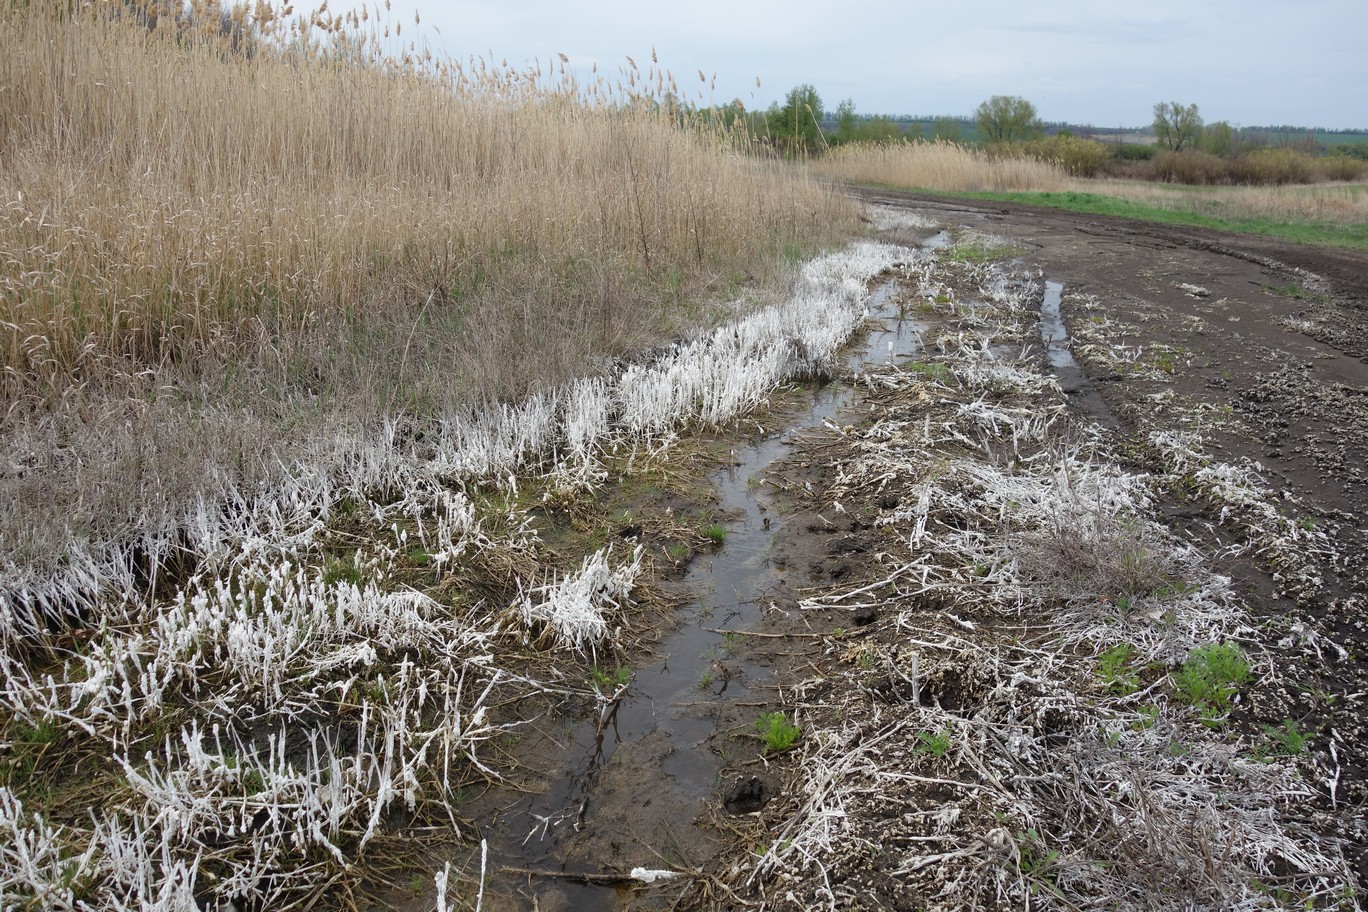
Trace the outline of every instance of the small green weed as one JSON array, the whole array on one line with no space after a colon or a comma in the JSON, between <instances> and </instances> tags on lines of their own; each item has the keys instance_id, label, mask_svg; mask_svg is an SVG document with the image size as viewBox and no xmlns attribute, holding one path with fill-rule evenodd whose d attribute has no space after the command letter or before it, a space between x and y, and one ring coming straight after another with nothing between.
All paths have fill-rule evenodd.
<instances>
[{"instance_id":1,"label":"small green weed","mask_svg":"<svg viewBox=\"0 0 1368 912\"><path fill-rule=\"evenodd\" d=\"M630 680L631 673L627 666L620 666L611 672L595 664L591 669L591 682L594 689L603 694L615 691Z\"/></svg>"},{"instance_id":2,"label":"small green weed","mask_svg":"<svg viewBox=\"0 0 1368 912\"><path fill-rule=\"evenodd\" d=\"M688 545L681 543L676 543L667 546L665 550L667 557L674 561L682 560L688 557L691 550Z\"/></svg>"},{"instance_id":3,"label":"small green weed","mask_svg":"<svg viewBox=\"0 0 1368 912\"><path fill-rule=\"evenodd\" d=\"M1308 740L1305 734L1300 732L1297 723L1290 719L1285 719L1279 726L1263 726L1263 730L1270 743L1267 753L1272 756L1298 756L1306 751L1308 744Z\"/></svg>"},{"instance_id":4,"label":"small green weed","mask_svg":"<svg viewBox=\"0 0 1368 912\"><path fill-rule=\"evenodd\" d=\"M1154 727L1158 720L1160 713L1160 708L1155 705L1141 706L1137 711L1140 718L1131 724L1132 731L1144 731Z\"/></svg>"},{"instance_id":5,"label":"small green weed","mask_svg":"<svg viewBox=\"0 0 1368 912\"><path fill-rule=\"evenodd\" d=\"M927 754L938 758L943 757L947 754L951 745L952 731L947 728L938 733L924 732L917 732L917 743L913 748L918 753Z\"/></svg>"},{"instance_id":6,"label":"small green weed","mask_svg":"<svg viewBox=\"0 0 1368 912\"><path fill-rule=\"evenodd\" d=\"M1139 674L1129 666L1135 654L1135 647L1123 642L1099 655L1097 672L1108 692L1122 696L1127 696L1136 692L1139 688Z\"/></svg>"},{"instance_id":7,"label":"small green weed","mask_svg":"<svg viewBox=\"0 0 1368 912\"><path fill-rule=\"evenodd\" d=\"M1053 884L1053 874L1050 870L1060 858L1060 851L1048 848L1037 830L1032 828L1017 836L1018 862L1021 872L1025 875L1038 879L1037 884L1053 892L1058 892Z\"/></svg>"},{"instance_id":8,"label":"small green weed","mask_svg":"<svg viewBox=\"0 0 1368 912\"><path fill-rule=\"evenodd\" d=\"M325 586L332 587L342 583L348 583L354 585L359 585L361 581L361 573L354 559L339 558L328 562L324 569L323 580Z\"/></svg>"},{"instance_id":9,"label":"small green weed","mask_svg":"<svg viewBox=\"0 0 1368 912\"><path fill-rule=\"evenodd\" d=\"M431 555L422 548L413 548L408 553L408 560L415 566L424 567L431 563Z\"/></svg>"},{"instance_id":10,"label":"small green weed","mask_svg":"<svg viewBox=\"0 0 1368 912\"><path fill-rule=\"evenodd\" d=\"M716 546L721 546L725 542L727 535L727 530L719 524L714 523L706 526L702 529L702 534Z\"/></svg>"},{"instance_id":11,"label":"small green weed","mask_svg":"<svg viewBox=\"0 0 1368 912\"><path fill-rule=\"evenodd\" d=\"M1239 646L1232 643L1211 643L1193 650L1184 664L1174 676L1176 699L1200 711L1204 724L1216 725L1241 685L1250 679L1251 668Z\"/></svg>"},{"instance_id":12,"label":"small green weed","mask_svg":"<svg viewBox=\"0 0 1368 912\"><path fill-rule=\"evenodd\" d=\"M789 721L783 712L772 712L760 715L755 725L764 743L766 751L770 753L777 753L788 749L797 741L801 734L801 728Z\"/></svg>"},{"instance_id":13,"label":"small green weed","mask_svg":"<svg viewBox=\"0 0 1368 912\"><path fill-rule=\"evenodd\" d=\"M905 368L941 385L949 385L953 377L953 373L945 363L935 362L911 361L906 364Z\"/></svg>"},{"instance_id":14,"label":"small green weed","mask_svg":"<svg viewBox=\"0 0 1368 912\"><path fill-rule=\"evenodd\" d=\"M48 718L43 718L34 725L19 723L16 727L16 740L22 743L30 745L47 745L56 739L58 732L56 721Z\"/></svg>"},{"instance_id":15,"label":"small green weed","mask_svg":"<svg viewBox=\"0 0 1368 912\"><path fill-rule=\"evenodd\" d=\"M1155 367L1163 373L1171 375L1175 373L1177 369L1177 357L1174 352L1166 350L1162 350L1155 353L1154 360Z\"/></svg>"}]
</instances>

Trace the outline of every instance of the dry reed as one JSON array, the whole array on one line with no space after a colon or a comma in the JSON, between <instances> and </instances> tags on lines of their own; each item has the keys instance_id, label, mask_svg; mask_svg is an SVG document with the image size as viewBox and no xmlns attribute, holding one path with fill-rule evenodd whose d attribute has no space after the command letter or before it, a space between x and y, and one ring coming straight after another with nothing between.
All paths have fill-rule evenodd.
<instances>
[{"instance_id":1,"label":"dry reed","mask_svg":"<svg viewBox=\"0 0 1368 912\"><path fill-rule=\"evenodd\" d=\"M42 576L74 541L113 547L111 536L159 536L208 492L273 484L338 450L338 441L461 421L482 403L516 401L733 313L742 288L781 276L789 261L855 224L853 206L799 173L747 153L746 142L660 101L679 89L656 63L584 84L563 67L516 70L486 60L458 62L391 46L399 25L378 23L373 15L316 13L287 22L259 4L259 19L200 3L188 14L131 3L13 5L0 20L0 337L0 549Z\"/></svg>"},{"instance_id":2,"label":"dry reed","mask_svg":"<svg viewBox=\"0 0 1368 912\"><path fill-rule=\"evenodd\" d=\"M581 85L571 73L439 60L413 46L398 56L380 53L390 26L324 13L299 20L243 19L236 50L212 28L206 41L163 14L152 29L139 16L109 16L107 4L81 5L69 18L47 3L12 9L0 27L0 200L0 348L4 399L50 396L78 383L107 385L150 368L197 363L191 372L249 365L285 387L314 393L377 386L420 401L474 393L503 398L581 370L595 357L616 355L679 329L683 300L731 288L747 274L763 273L784 244L809 244L843 207L828 191L741 154L729 137L663 117L653 95L674 85L664 71L627 66L621 81ZM217 26L215 7L198 17Z\"/></svg>"},{"instance_id":3,"label":"dry reed","mask_svg":"<svg viewBox=\"0 0 1368 912\"><path fill-rule=\"evenodd\" d=\"M1062 189L1069 182L1066 172L1057 165L1028 158L1005 158L992 156L983 151L942 141L913 143L853 144L840 147L814 165L812 170L824 177L848 181L943 191L1041 191Z\"/></svg>"}]
</instances>

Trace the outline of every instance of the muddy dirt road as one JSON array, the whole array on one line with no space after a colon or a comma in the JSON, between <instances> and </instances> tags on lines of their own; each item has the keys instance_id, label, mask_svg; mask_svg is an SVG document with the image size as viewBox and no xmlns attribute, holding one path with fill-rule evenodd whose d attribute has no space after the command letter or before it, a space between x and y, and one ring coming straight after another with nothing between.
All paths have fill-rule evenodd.
<instances>
[{"instance_id":1,"label":"muddy dirt road","mask_svg":"<svg viewBox=\"0 0 1368 912\"><path fill-rule=\"evenodd\" d=\"M605 674L601 705L551 708L537 735L516 748L528 761L527 796L493 793L468 809L493 816L487 908L1015 908L1027 897L1047 908L1145 907L1154 888L1181 905L1354 908L1368 881L1368 627L1368 254L1008 205L866 191L881 238L915 248L955 242L968 252L943 271L890 279L876 294L874 328L832 383L795 393L743 428L710 442L724 466L711 476L727 538L683 568L656 557L658 587L680 606L680 627L620 680ZM1214 697L1181 696L1190 656L1238 643L1252 669ZM620 533L669 558L662 516L699 508L675 492L634 497ZM768 752L755 720L772 711L799 723L797 746ZM985 256L1016 277L1006 283L979 260L983 235L1008 242ZM647 888L626 876L635 867L682 875ZM1142 808L1113 797L1150 790L1158 797ZM1341 874L1306 869L1336 862Z\"/></svg>"},{"instance_id":2,"label":"muddy dirt road","mask_svg":"<svg viewBox=\"0 0 1368 912\"><path fill-rule=\"evenodd\" d=\"M808 574L832 610L802 612L806 628L830 631L827 650L782 664L799 670L788 699L830 738L848 738L845 749L809 750L778 822L750 831L754 842L779 832L770 850L784 862L754 867L744 882L776 907L926 908L1015 907L1030 898L1067 907L1153 907L1153 895L1227 908L1312 904L1355 909L1355 886L1296 887L1286 851L1246 838L1254 862L1240 875L1221 868L1242 838L1197 815L1144 848L1132 831L1150 816L1133 808L1091 807L1082 793L1152 787L1175 774L1209 815L1278 812L1305 843L1339 846L1361 896L1368 875L1364 701L1368 694L1368 475L1368 255L1020 206L964 203L886 192L865 192L865 201L891 212L913 212L944 228L968 228L1012 241L1019 266L1039 271L1044 286L1034 297L1042 361L1062 391L1069 437L1091 426L1103 443L1089 458L1145 479L1153 501L1119 526L1061 524L1057 505L1049 532L1013 519L1010 499L997 526L972 515L1002 495L984 482L938 518L941 534L1006 540L995 549L975 545L940 555L943 587L890 585L887 532L921 489L921 519L911 536L914 556L938 527L934 499L961 493L936 475L981 474L1008 446L985 436L975 467L966 471L955 443L910 472L911 478L872 486L855 480L895 464L875 454L897 430L955 397L919 389L916 400L872 394L846 417L852 427L797 455L784 482L804 517L785 526L776 553L820 554L811 534L829 543ZM1165 768L1142 736L1181 701L1186 663L1170 643L1140 663L1132 652L1151 632L1188 623L1173 594L1229 582L1214 602L1235 607L1235 626L1213 625L1183 648L1202 652L1201 641L1240 643L1256 668L1206 738L1176 717L1164 737L1183 769ZM1117 577L1070 590L1100 560L1139 567L1171 545L1200 556L1201 568L1167 571L1119 596ZM918 650L922 661L919 701L949 711L900 736L897 721L837 726L832 717L885 719L881 704L906 704L918 690ZM1227 804L1225 788L1259 774L1243 761L1271 762L1281 756L1294 778ZM975 367L947 344L927 353L963 391ZM1134 702L1117 716L1084 698L1091 677ZM1056 660L1065 669L1020 704L1003 696ZM1157 537L1119 557L1101 552L1152 519ZM1054 779L1056 815L1029 809L1036 779ZM831 787L825 800L801 799L863 764L863 789ZM1006 583L1024 587L1014 610L984 607ZM1020 742L1009 751L985 749L976 725ZM1060 400L1048 395L997 400L1037 413ZM848 821L839 838L812 836L822 815ZM1160 831L1183 817L1180 801L1161 798ZM1022 319L1003 318L998 337L1020 343ZM997 806L968 794L1002 778ZM995 397L979 390L958 403L960 414ZM1029 454L1010 443L1023 464L1052 454L1048 443ZM863 749L868 740L901 738L902 748ZM1052 768L1051 758L1076 752L1073 768ZM951 320L961 344L971 317ZM1082 634L1101 604L1107 620ZM1014 572L1000 579L996 560L1006 557ZM1109 772L1109 756L1118 749L1123 771ZM1083 868L1113 872L1091 883ZM808 852L779 850L808 838ZM920 775L897 777L909 762Z\"/></svg>"}]
</instances>

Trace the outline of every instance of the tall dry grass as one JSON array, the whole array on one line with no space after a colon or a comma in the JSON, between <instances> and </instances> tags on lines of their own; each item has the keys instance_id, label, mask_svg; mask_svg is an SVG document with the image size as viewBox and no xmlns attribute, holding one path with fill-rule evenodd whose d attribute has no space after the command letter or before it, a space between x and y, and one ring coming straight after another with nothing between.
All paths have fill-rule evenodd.
<instances>
[{"instance_id":1,"label":"tall dry grass","mask_svg":"<svg viewBox=\"0 0 1368 912\"><path fill-rule=\"evenodd\" d=\"M854 206L802 174L748 154L742 137L724 135L657 102L679 87L655 64L586 84L560 69L517 71L488 61L456 62L389 45L400 26L357 13L274 20L266 3L220 28L220 9L198 3L196 29L164 2L159 17L128 13L136 4L8 4L0 31L0 551L36 569L59 564L71 541L91 546L169 534L205 492L273 483L347 439L464 416L474 407L551 387L716 318L743 289L782 274L791 259L854 226Z\"/></svg>"},{"instance_id":2,"label":"tall dry grass","mask_svg":"<svg viewBox=\"0 0 1368 912\"><path fill-rule=\"evenodd\" d=\"M813 165L814 172L831 179L942 191L1041 191L1062 189L1069 181L1067 173L1057 165L1025 157L998 157L981 150L939 140L932 142L905 143L851 144L839 147Z\"/></svg>"},{"instance_id":3,"label":"tall dry grass","mask_svg":"<svg viewBox=\"0 0 1368 912\"><path fill-rule=\"evenodd\" d=\"M171 365L250 365L288 387L349 389L359 382L406 390L408 396L512 395L679 328L681 303L766 269L785 244L810 244L842 209L832 196L806 180L745 157L725 137L673 124L659 115L642 85L665 74L628 68L624 85L579 85L571 75L516 71L479 61L463 66L411 51L398 60L378 54L376 24L324 13L302 23L246 19L256 53L231 52L221 40L200 40L165 14L151 30L135 16L108 16L109 4L82 5L69 18L53 3L8 10L0 31L0 296L0 346L5 400L60 392L74 382L104 384ZM418 376L440 363L441 380Z\"/></svg>"},{"instance_id":4,"label":"tall dry grass","mask_svg":"<svg viewBox=\"0 0 1368 912\"><path fill-rule=\"evenodd\" d=\"M1178 211L1189 211L1221 218L1261 218L1352 225L1368 223L1368 184L1335 183L1303 185L1199 187L1161 184L1145 181L1097 180L1074 180L1066 188L1072 191L1105 195L1157 208Z\"/></svg>"}]
</instances>

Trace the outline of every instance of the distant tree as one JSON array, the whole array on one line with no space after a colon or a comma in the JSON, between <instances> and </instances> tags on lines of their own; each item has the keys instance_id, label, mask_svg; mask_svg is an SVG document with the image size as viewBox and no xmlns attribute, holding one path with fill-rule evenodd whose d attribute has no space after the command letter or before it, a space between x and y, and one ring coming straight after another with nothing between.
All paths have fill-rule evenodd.
<instances>
[{"instance_id":1,"label":"distant tree","mask_svg":"<svg viewBox=\"0 0 1368 912\"><path fill-rule=\"evenodd\" d=\"M1205 125L1195 145L1201 150L1217 156L1226 157L1232 154L1236 149L1237 139L1235 129L1225 120Z\"/></svg>"},{"instance_id":2,"label":"distant tree","mask_svg":"<svg viewBox=\"0 0 1368 912\"><path fill-rule=\"evenodd\" d=\"M1175 153L1186 147L1195 146L1202 132L1203 120L1198 111L1198 106L1194 104L1185 106L1177 102L1161 102L1154 105L1154 118L1153 127L1159 143Z\"/></svg>"},{"instance_id":3,"label":"distant tree","mask_svg":"<svg viewBox=\"0 0 1368 912\"><path fill-rule=\"evenodd\" d=\"M770 137L781 148L792 154L814 151L824 143L819 124L823 112L821 98L810 84L803 84L793 88L786 96L783 104L773 103L766 113L766 125Z\"/></svg>"},{"instance_id":4,"label":"distant tree","mask_svg":"<svg viewBox=\"0 0 1368 912\"><path fill-rule=\"evenodd\" d=\"M953 143L958 143L962 141L963 131L963 125L960 120L948 117L941 117L934 120L932 126L932 138Z\"/></svg>"},{"instance_id":5,"label":"distant tree","mask_svg":"<svg viewBox=\"0 0 1368 912\"><path fill-rule=\"evenodd\" d=\"M856 126L855 139L864 142L889 142L897 140L902 136L897 124L889 116L872 116Z\"/></svg>"},{"instance_id":6,"label":"distant tree","mask_svg":"<svg viewBox=\"0 0 1368 912\"><path fill-rule=\"evenodd\" d=\"M855 105L852 99L848 98L839 103L836 112L837 131L834 138L839 141L849 141L855 138L857 127L857 119Z\"/></svg>"},{"instance_id":7,"label":"distant tree","mask_svg":"<svg viewBox=\"0 0 1368 912\"><path fill-rule=\"evenodd\" d=\"M975 111L975 118L980 135L986 142L1012 142L1034 139L1042 135L1043 127L1034 105L1022 97L997 95L981 103Z\"/></svg>"}]
</instances>

